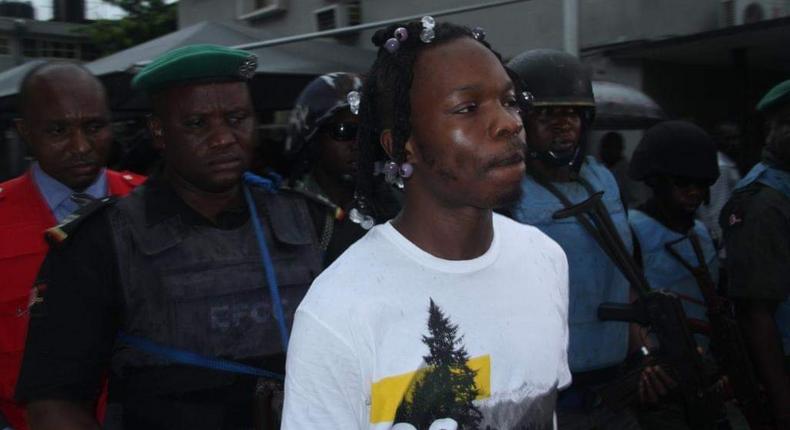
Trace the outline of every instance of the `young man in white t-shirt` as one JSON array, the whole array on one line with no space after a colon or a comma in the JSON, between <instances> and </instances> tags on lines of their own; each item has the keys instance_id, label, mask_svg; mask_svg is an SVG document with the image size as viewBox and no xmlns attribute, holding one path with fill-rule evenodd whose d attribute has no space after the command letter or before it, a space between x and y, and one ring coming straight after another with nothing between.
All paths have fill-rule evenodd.
<instances>
[{"instance_id":1,"label":"young man in white t-shirt","mask_svg":"<svg viewBox=\"0 0 790 430\"><path fill-rule=\"evenodd\" d=\"M524 170L524 135L515 88L497 55L488 46L481 31L423 20L381 30L372 38L380 49L362 94L358 205L350 216L363 223L372 223L365 211L372 173L381 170L390 183L405 183L404 210L392 221L375 227L340 257L315 282L297 311L288 353L283 429L427 429L553 429L556 392L570 383L567 356L568 269L564 253L558 245L535 228L516 223L491 211L517 199ZM391 161L380 168L373 168L384 152Z\"/></svg>"}]
</instances>

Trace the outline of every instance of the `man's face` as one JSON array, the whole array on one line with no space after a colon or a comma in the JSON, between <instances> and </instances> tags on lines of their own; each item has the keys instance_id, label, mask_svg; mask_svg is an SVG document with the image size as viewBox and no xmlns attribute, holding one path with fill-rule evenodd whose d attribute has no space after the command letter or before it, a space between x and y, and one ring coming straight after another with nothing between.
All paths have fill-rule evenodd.
<instances>
[{"instance_id":1,"label":"man's face","mask_svg":"<svg viewBox=\"0 0 790 430\"><path fill-rule=\"evenodd\" d=\"M343 109L323 124L317 136L320 154L318 163L323 171L332 177L353 182L356 161L357 141L357 134L359 119L347 109Z\"/></svg>"},{"instance_id":2,"label":"man's face","mask_svg":"<svg viewBox=\"0 0 790 430\"><path fill-rule=\"evenodd\" d=\"M739 149L741 135L739 127L737 125L729 123L723 123L715 126L712 133L712 137L719 150L725 153L733 153Z\"/></svg>"},{"instance_id":3,"label":"man's face","mask_svg":"<svg viewBox=\"0 0 790 430\"><path fill-rule=\"evenodd\" d=\"M255 118L247 85L242 82L229 82L225 83L197 84L171 88L157 100L165 105L151 125L155 141L163 150L168 167L188 183L203 191L218 192L229 190L238 184L242 174L248 167L251 157L255 131Z\"/></svg>"},{"instance_id":4,"label":"man's face","mask_svg":"<svg viewBox=\"0 0 790 430\"><path fill-rule=\"evenodd\" d=\"M463 38L422 51L416 61L410 97L412 134L407 144L413 153L414 174L407 185L426 188L445 205L453 207L465 206L487 209L502 206L518 198L521 180L524 174L524 134L513 85L502 65L492 52L471 38Z\"/></svg>"},{"instance_id":5,"label":"man's face","mask_svg":"<svg viewBox=\"0 0 790 430\"><path fill-rule=\"evenodd\" d=\"M526 131L530 150L538 152L552 152L558 155L571 154L578 148L581 132L581 119L577 108L571 107L555 106L557 107L540 107L530 110L527 115Z\"/></svg>"},{"instance_id":6,"label":"man's face","mask_svg":"<svg viewBox=\"0 0 790 430\"><path fill-rule=\"evenodd\" d=\"M696 178L692 178L672 176L663 177L661 186L657 189L658 197L664 201L664 205L676 211L694 214L706 198L713 181Z\"/></svg>"},{"instance_id":7,"label":"man's face","mask_svg":"<svg viewBox=\"0 0 790 430\"><path fill-rule=\"evenodd\" d=\"M768 149L776 156L786 163L790 163L790 104L787 104L771 115L768 121L768 132L766 140Z\"/></svg>"},{"instance_id":8,"label":"man's face","mask_svg":"<svg viewBox=\"0 0 790 430\"><path fill-rule=\"evenodd\" d=\"M17 127L24 140L29 144L36 159L46 173L75 191L80 191L91 184L106 164L112 140L109 111L103 87L93 77L78 69L68 68L44 73L31 82L30 96Z\"/></svg>"}]
</instances>

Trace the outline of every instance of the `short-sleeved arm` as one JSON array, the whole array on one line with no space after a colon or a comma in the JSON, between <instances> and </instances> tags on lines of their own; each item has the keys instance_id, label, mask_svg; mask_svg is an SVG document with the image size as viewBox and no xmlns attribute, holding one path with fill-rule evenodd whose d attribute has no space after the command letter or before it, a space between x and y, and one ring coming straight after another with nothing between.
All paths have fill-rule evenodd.
<instances>
[{"instance_id":1,"label":"short-sleeved arm","mask_svg":"<svg viewBox=\"0 0 790 430\"><path fill-rule=\"evenodd\" d=\"M367 428L364 422L366 416L362 380L358 365L359 361L350 345L333 330L310 313L299 309L296 313L287 355L284 409L282 423L282 430L297 430L306 429L323 430L346 429L350 430Z\"/></svg>"},{"instance_id":2,"label":"short-sleeved arm","mask_svg":"<svg viewBox=\"0 0 790 430\"><path fill-rule=\"evenodd\" d=\"M559 251L558 262L559 271L558 288L559 294L557 306L562 316L562 333L561 333L563 349L561 353L561 360L559 364L558 375L558 389L563 389L571 384L571 374L568 361L569 331L568 322L569 290L569 271L567 257L560 247Z\"/></svg>"},{"instance_id":3,"label":"short-sleeved arm","mask_svg":"<svg viewBox=\"0 0 790 430\"><path fill-rule=\"evenodd\" d=\"M119 320L118 294L116 280L116 265L109 224L103 214L95 214L61 246L52 250L43 264L37 280L38 300L30 308L31 314L25 352L16 393L17 399L22 402L52 399L80 401L93 400L99 395L102 375L108 367Z\"/></svg>"},{"instance_id":4,"label":"short-sleeved arm","mask_svg":"<svg viewBox=\"0 0 790 430\"><path fill-rule=\"evenodd\" d=\"M773 205L766 205L756 201L741 212L730 203L725 209L728 213L722 218L725 230L725 242L727 257L727 272L730 280L727 291L728 296L737 299L759 299L781 301L787 298L790 286L790 225L786 214ZM753 197L762 198L764 193Z\"/></svg>"}]
</instances>

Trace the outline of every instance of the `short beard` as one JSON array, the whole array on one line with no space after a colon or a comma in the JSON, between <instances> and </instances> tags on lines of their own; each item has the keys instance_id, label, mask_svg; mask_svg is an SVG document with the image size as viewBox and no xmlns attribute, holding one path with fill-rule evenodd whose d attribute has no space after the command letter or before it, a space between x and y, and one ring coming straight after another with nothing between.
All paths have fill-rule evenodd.
<instances>
[{"instance_id":1,"label":"short beard","mask_svg":"<svg viewBox=\"0 0 790 430\"><path fill-rule=\"evenodd\" d=\"M492 209L496 209L505 208L511 206L515 203L521 199L523 192L520 183L519 183L510 189L504 190L505 192L496 196L494 201L492 205Z\"/></svg>"}]
</instances>

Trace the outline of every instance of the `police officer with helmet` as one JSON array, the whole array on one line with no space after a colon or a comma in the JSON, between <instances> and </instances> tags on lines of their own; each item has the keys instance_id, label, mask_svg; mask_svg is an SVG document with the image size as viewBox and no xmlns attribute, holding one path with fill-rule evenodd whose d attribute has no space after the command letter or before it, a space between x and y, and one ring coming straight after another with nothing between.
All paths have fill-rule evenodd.
<instances>
[{"instance_id":1,"label":"police officer with helmet","mask_svg":"<svg viewBox=\"0 0 790 430\"><path fill-rule=\"evenodd\" d=\"M358 148L357 137L359 125L358 100L354 101L363 89L361 76L351 73L336 72L320 76L309 83L298 97L289 121L289 131L285 146L285 156L295 160L288 185L295 191L304 195L309 199L311 212L324 254L324 266L327 267L351 245L368 232L348 217L354 198ZM393 190L382 179L377 184L371 203L376 219L387 220L393 218L401 207Z\"/></svg>"},{"instance_id":2,"label":"police officer with helmet","mask_svg":"<svg viewBox=\"0 0 790 430\"><path fill-rule=\"evenodd\" d=\"M527 174L521 185L523 196L510 210L511 216L521 222L534 225L560 244L567 255L570 273L569 345L568 356L574 382L558 399L558 420L560 428L638 428L634 416L626 409L614 410L597 402L591 402L592 388L613 381L618 376L618 367L627 356L629 331L627 323L600 321L597 316L598 306L604 302L627 302L629 295L629 283L591 233L576 217L555 218L554 213L585 201L598 192L603 192L602 202L624 245L630 252L631 240L625 209L615 179L608 169L586 153L588 133L595 114L595 102L588 73L576 57L560 51L540 49L526 51L511 60L507 65L518 77L523 88L532 94L532 102L522 115L527 135Z\"/></svg>"},{"instance_id":3,"label":"police officer with helmet","mask_svg":"<svg viewBox=\"0 0 790 430\"><path fill-rule=\"evenodd\" d=\"M702 222L695 219L696 210L704 202L709 189L719 176L715 145L708 133L694 124L684 121L666 121L652 127L647 131L633 155L629 167L629 176L634 180L644 182L654 193L643 205L629 211L629 220L637 240L637 253L641 258L645 275L653 289L668 289L680 295L686 315L692 318L705 319L705 309L702 296L692 274L670 252L665 245L673 244L672 248L687 262L695 266L699 265L689 238L693 234L703 250L705 264L715 284L718 283L718 263L715 246L709 232ZM684 237L684 242L673 243Z\"/></svg>"},{"instance_id":4,"label":"police officer with helmet","mask_svg":"<svg viewBox=\"0 0 790 430\"><path fill-rule=\"evenodd\" d=\"M652 196L636 209L629 210L629 220L634 236L635 254L642 266L646 279L653 289L671 291L679 297L686 317L707 322L707 305L701 288L710 288L712 294L717 294L715 289L719 279L719 267L716 248L709 232L703 223L695 218L696 211L705 200L711 186L719 176L716 147L711 138L703 129L687 121L666 121L652 127L647 131L633 154L629 168L629 175L633 180L642 181L652 190ZM640 408L640 422L645 429L689 429L682 402L669 398L659 403L658 392L644 392L652 404L650 408ZM657 366L655 371L661 375L659 391L668 392L675 385L663 368ZM645 329L641 329L633 339L636 347L654 348ZM707 286L701 286L693 271L703 271L710 281ZM697 336L697 344L707 349L708 337ZM647 385L643 390L653 388Z\"/></svg>"},{"instance_id":5,"label":"police officer with helmet","mask_svg":"<svg viewBox=\"0 0 790 430\"><path fill-rule=\"evenodd\" d=\"M30 331L16 397L28 404L31 429L98 428L88 406L95 402L102 376L109 370L109 403L127 429L251 429L272 419L267 405L273 390L270 382L282 377L288 330L295 309L321 266L321 256L306 204L299 195L277 191L275 182L245 173L256 137L256 118L247 82L256 71L256 57L247 52L211 45L192 45L166 53L141 70L133 81L133 87L149 94L153 109L149 127L155 144L164 156L164 167L133 193L120 201L104 200L71 224L72 235L48 256L37 282L43 293L31 309ZM262 416L254 412L256 390L264 396Z\"/></svg>"}]
</instances>

